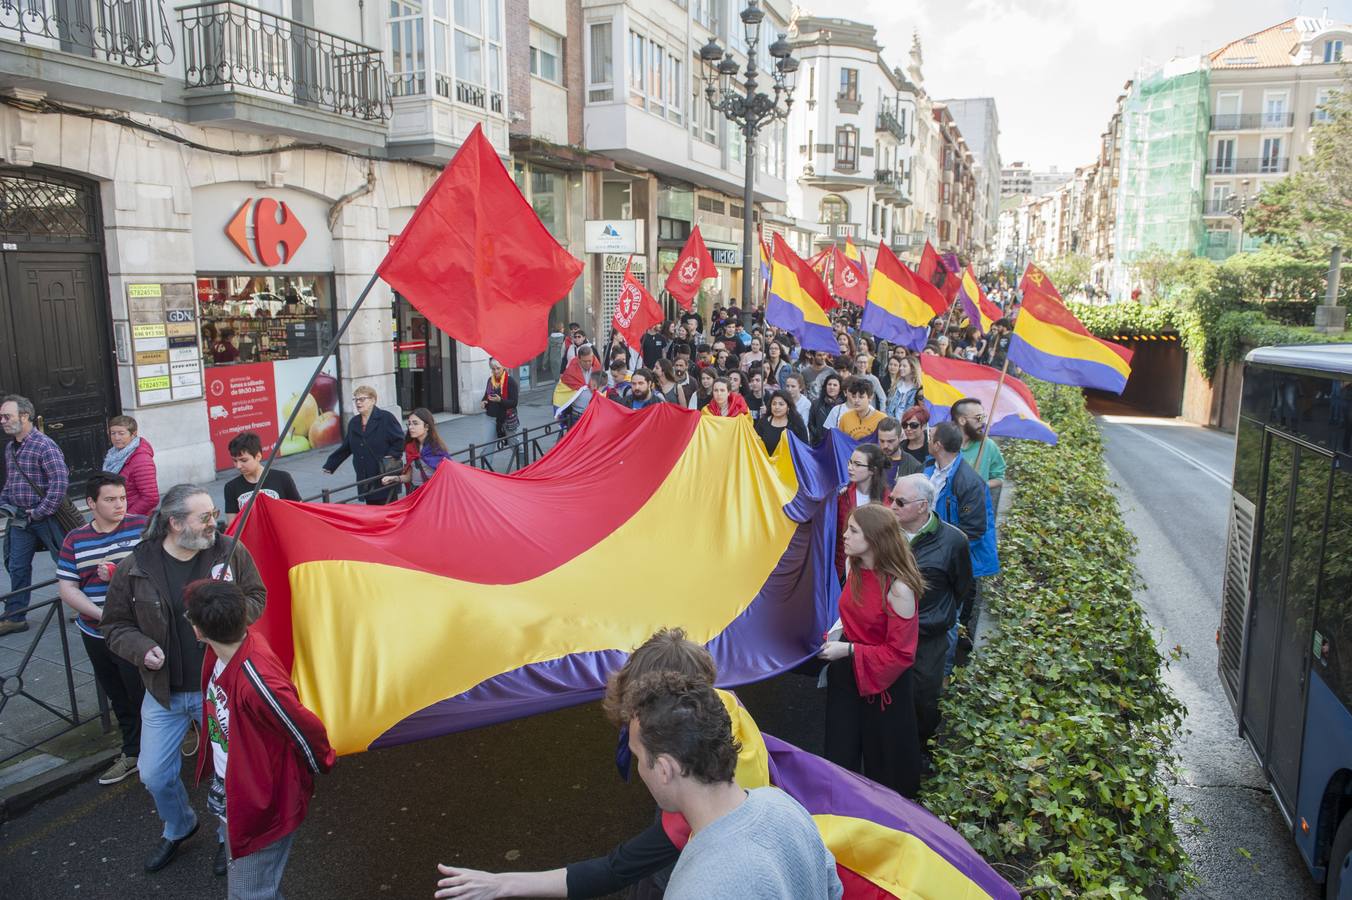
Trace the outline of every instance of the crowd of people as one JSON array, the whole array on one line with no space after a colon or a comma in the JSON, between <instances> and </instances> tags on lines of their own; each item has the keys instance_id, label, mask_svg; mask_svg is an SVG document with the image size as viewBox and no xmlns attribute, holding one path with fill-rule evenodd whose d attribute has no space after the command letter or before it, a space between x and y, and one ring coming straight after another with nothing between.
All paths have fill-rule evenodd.
<instances>
[{"instance_id":1,"label":"crowd of people","mask_svg":"<svg viewBox=\"0 0 1352 900\"><path fill-rule=\"evenodd\" d=\"M875 341L858 329L858 311L850 307L834 317L838 353L802 352L787 333L734 309L716 309L708 333L698 314L656 326L633 349L616 335L601 355L579 327L571 325L561 374L582 386L558 415L568 427L599 397L635 410L667 402L718 417L749 416L768 454L778 451L787 433L815 445L836 431L853 446L836 509L840 620L819 646L814 673L826 690L825 757L913 799L930 761L945 681L970 650L982 579L998 571L994 514L1005 472L1000 448L985 436L986 410L972 397L953 404L947 420L931 426L922 380L926 354L956 356L999 365L1008 343L1004 319L986 340L936 319L933 337L921 354ZM110 419L108 456L83 488L91 520L73 523L64 509L71 477L59 447L36 427L33 403L13 394L0 402L0 422L9 438L0 513L7 518L4 553L10 584L0 635L26 630L33 557L44 548L56 563L61 601L71 610L96 677L118 721L122 753L98 781L110 785L138 773L164 825L145 871L162 870L201 824L182 780L180 755L195 754L204 734L210 751L198 755L199 775L209 775L209 810L217 822L216 874L228 876L230 897L276 897L295 830L303 820L314 777L335 763L322 723L301 704L283 666L250 624L263 612L267 592L248 551L221 534L257 494L299 501L295 481L282 469L264 473L262 439L247 431L232 438L228 451L239 474L225 486L225 510L217 510L205 488L180 484L159 495L153 449L130 416ZM790 799L738 788L731 775L737 754L703 649L666 632L650 672L633 670L647 657L639 651L612 681L607 709L628 732L633 762L661 808L685 815L690 829L683 847L647 832L607 856L549 873L494 874L444 867L437 897L595 896L655 877L671 897L710 897L732 867L753 877L737 896L839 896L840 884L810 817ZM329 474L350 457L367 504L379 505L422 485L450 454L428 409L409 411L404 426L362 385L342 441L323 464ZM519 385L496 361L482 399L488 439L510 442L518 430ZM277 797L286 798L284 817L273 814Z\"/></svg>"}]
</instances>

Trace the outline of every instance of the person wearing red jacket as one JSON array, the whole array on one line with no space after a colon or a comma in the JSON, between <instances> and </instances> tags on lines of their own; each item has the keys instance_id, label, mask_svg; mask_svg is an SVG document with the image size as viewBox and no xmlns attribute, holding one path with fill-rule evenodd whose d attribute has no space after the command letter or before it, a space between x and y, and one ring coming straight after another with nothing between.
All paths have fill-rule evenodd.
<instances>
[{"instance_id":1,"label":"person wearing red jacket","mask_svg":"<svg viewBox=\"0 0 1352 900\"><path fill-rule=\"evenodd\" d=\"M718 417L731 417L742 414L750 414L744 398L738 393L731 391L729 381L720 377L715 380L713 384L710 402L702 408L703 414Z\"/></svg>"},{"instance_id":2,"label":"person wearing red jacket","mask_svg":"<svg viewBox=\"0 0 1352 900\"><path fill-rule=\"evenodd\" d=\"M213 771L207 806L225 822L227 839L217 852L226 856L229 898L280 898L280 885L295 832L304 820L314 788L314 774L331 771L337 759L321 720L301 704L287 672L262 636L249 631L244 594L234 582L204 579L190 584L185 592L186 615L199 639L207 644L202 672L203 708L202 733L209 737L211 752L199 754L196 779L200 782L210 756Z\"/></svg>"},{"instance_id":3,"label":"person wearing red jacket","mask_svg":"<svg viewBox=\"0 0 1352 900\"><path fill-rule=\"evenodd\" d=\"M149 516L159 504L160 495L158 490L157 473L153 449L148 440L138 435L138 426L136 420L129 416L116 416L109 419L108 430L110 447L105 456L103 470L112 474L119 474L125 479L127 495L127 514Z\"/></svg>"},{"instance_id":4,"label":"person wearing red jacket","mask_svg":"<svg viewBox=\"0 0 1352 900\"><path fill-rule=\"evenodd\" d=\"M839 640L826 640L817 656L828 662L825 758L914 799L919 789L922 761L912 684L912 670L919 636L917 601L924 591L924 580L892 510L872 503L856 508L849 518L844 538L847 567L846 582L838 602L843 629Z\"/></svg>"}]
</instances>

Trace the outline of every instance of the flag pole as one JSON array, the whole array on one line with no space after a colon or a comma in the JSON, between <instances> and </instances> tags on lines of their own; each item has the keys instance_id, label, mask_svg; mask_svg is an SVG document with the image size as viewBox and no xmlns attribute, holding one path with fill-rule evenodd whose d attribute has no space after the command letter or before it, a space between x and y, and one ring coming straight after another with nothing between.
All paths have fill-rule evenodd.
<instances>
[{"instance_id":1,"label":"flag pole","mask_svg":"<svg viewBox=\"0 0 1352 900\"><path fill-rule=\"evenodd\" d=\"M978 453L973 463L973 469L977 469L985 448L991 419L995 413L999 397L1006 379L1009 366L1009 359L1007 354L995 392L992 398L991 408L983 424L981 432L981 443L978 449Z\"/></svg>"},{"instance_id":2,"label":"flag pole","mask_svg":"<svg viewBox=\"0 0 1352 900\"><path fill-rule=\"evenodd\" d=\"M235 552L246 524L263 486L278 456L285 435L289 433L303 404L298 401L294 406L269 454L258 482L259 489L254 491L241 510L226 558L226 567L221 570L221 578L233 563ZM339 342L379 278L378 272L372 275L339 326L298 397L304 398L310 391L327 361L336 353Z\"/></svg>"}]
</instances>

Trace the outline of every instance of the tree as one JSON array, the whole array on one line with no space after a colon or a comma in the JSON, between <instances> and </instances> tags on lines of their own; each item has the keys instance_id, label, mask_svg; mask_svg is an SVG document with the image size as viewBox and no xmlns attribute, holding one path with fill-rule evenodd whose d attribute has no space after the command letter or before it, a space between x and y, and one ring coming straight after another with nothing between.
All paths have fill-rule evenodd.
<instances>
[{"instance_id":1,"label":"tree","mask_svg":"<svg viewBox=\"0 0 1352 900\"><path fill-rule=\"evenodd\" d=\"M1072 253L1064 255L1041 266L1046 274L1062 293L1067 295L1078 292L1089 281L1092 268L1092 260L1085 255Z\"/></svg>"},{"instance_id":2,"label":"tree","mask_svg":"<svg viewBox=\"0 0 1352 900\"><path fill-rule=\"evenodd\" d=\"M1344 73L1342 89L1332 93L1323 106L1329 118L1313 128L1313 153L1302 160L1301 170L1264 190L1246 217L1246 228L1250 233L1267 238L1306 258L1324 257L1332 246L1352 247L1352 74Z\"/></svg>"},{"instance_id":3,"label":"tree","mask_svg":"<svg viewBox=\"0 0 1352 900\"><path fill-rule=\"evenodd\" d=\"M1216 266L1209 258L1196 256L1187 251L1169 253L1157 247L1151 247L1136 258L1131 264L1132 281L1141 287L1143 303L1186 303L1189 296L1210 283L1215 276Z\"/></svg>"}]
</instances>

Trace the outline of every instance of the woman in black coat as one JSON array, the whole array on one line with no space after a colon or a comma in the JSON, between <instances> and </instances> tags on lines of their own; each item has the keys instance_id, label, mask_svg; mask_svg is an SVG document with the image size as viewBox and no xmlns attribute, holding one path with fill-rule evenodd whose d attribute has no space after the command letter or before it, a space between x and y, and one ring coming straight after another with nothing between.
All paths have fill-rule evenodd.
<instances>
[{"instance_id":1,"label":"woman in black coat","mask_svg":"<svg viewBox=\"0 0 1352 900\"><path fill-rule=\"evenodd\" d=\"M370 505L382 505L390 502L397 488L383 488L376 477L382 474L382 461L391 458L390 471L395 471L403 466L402 454L405 441L404 429L393 414L376 406L377 396L375 390L365 385L355 388L353 398L357 414L350 418L342 442L329 457L323 467L324 474L331 474L350 456L353 462L356 478L359 482L375 479L359 488L359 497Z\"/></svg>"}]
</instances>

